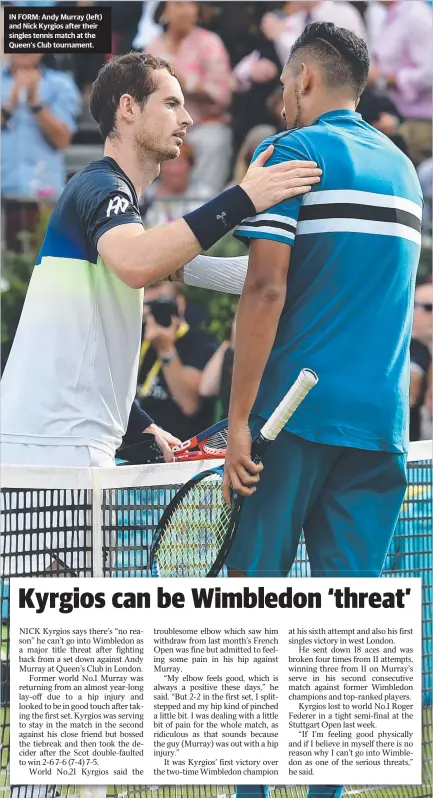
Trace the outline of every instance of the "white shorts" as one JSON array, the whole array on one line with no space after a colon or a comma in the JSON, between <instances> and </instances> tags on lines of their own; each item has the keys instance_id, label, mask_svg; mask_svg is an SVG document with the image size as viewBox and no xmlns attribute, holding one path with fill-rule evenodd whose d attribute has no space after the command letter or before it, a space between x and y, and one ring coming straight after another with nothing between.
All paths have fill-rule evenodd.
<instances>
[{"instance_id":1,"label":"white shorts","mask_svg":"<svg viewBox=\"0 0 433 798\"><path fill-rule=\"evenodd\" d=\"M83 490L62 490L61 467L115 467L114 457L94 447L66 445L59 446L19 443L3 443L0 452L2 469L8 466L37 466L53 468L55 490L50 494L50 484L47 484L47 498L43 498L44 491L12 491L15 495L1 496L1 509L4 514L2 544L4 572L9 575L61 576L90 575L92 559L92 530L89 520L89 499ZM109 543L115 545L115 531Z\"/></svg>"},{"instance_id":2,"label":"white shorts","mask_svg":"<svg viewBox=\"0 0 433 798\"><path fill-rule=\"evenodd\" d=\"M98 467L115 466L115 458L105 452L94 447L67 445L46 445L8 442L1 444L0 457L2 465L41 466L47 466L60 467L64 466L87 467Z\"/></svg>"}]
</instances>

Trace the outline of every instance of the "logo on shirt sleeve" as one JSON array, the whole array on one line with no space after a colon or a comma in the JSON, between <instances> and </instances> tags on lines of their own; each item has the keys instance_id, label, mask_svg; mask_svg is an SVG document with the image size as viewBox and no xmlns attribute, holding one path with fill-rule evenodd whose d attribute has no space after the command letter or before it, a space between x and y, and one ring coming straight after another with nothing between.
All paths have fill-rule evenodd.
<instances>
[{"instance_id":1,"label":"logo on shirt sleeve","mask_svg":"<svg viewBox=\"0 0 433 798\"><path fill-rule=\"evenodd\" d=\"M112 213L117 215L120 211L122 213L126 211L129 205L129 200L123 197L119 196L115 196L115 197L111 199L108 206L106 216L110 217Z\"/></svg>"}]
</instances>

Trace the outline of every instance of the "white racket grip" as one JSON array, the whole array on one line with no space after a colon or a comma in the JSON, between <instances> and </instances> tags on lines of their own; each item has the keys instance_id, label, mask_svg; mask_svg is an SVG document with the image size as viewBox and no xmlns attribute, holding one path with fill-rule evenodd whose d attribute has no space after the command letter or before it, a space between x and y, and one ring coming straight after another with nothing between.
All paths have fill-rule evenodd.
<instances>
[{"instance_id":1,"label":"white racket grip","mask_svg":"<svg viewBox=\"0 0 433 798\"><path fill-rule=\"evenodd\" d=\"M271 416L261 430L261 435L266 439L271 441L274 440L309 392L318 382L318 377L311 369L303 369L296 380Z\"/></svg>"}]
</instances>

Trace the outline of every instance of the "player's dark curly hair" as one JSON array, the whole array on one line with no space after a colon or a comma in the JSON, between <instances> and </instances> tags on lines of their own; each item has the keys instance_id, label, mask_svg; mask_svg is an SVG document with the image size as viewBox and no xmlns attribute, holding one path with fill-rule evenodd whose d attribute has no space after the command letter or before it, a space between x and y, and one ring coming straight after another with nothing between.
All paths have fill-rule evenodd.
<instances>
[{"instance_id":1,"label":"player's dark curly hair","mask_svg":"<svg viewBox=\"0 0 433 798\"><path fill-rule=\"evenodd\" d=\"M120 99L123 94L130 94L143 107L150 95L156 90L154 71L163 69L167 70L171 75L175 76L173 69L169 63L162 59L145 53L131 52L126 54L114 57L100 70L91 90L90 101L90 112L99 126L103 140L116 134L115 122L116 114L119 105Z\"/></svg>"},{"instance_id":2,"label":"player's dark curly hair","mask_svg":"<svg viewBox=\"0 0 433 798\"><path fill-rule=\"evenodd\" d=\"M292 47L288 64L292 64L296 59L300 60L307 54L314 58L321 67L326 85L331 89L340 89L346 86L351 88L355 98L359 98L366 86L370 64L367 45L361 38L345 28L337 27L331 22L316 22L307 26Z\"/></svg>"}]
</instances>

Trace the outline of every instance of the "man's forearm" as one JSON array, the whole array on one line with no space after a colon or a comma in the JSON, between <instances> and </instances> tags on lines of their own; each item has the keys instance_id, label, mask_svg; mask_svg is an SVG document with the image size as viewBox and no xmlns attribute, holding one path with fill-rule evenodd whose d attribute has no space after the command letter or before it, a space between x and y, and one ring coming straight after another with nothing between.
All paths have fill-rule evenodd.
<instances>
[{"instance_id":1,"label":"man's forearm","mask_svg":"<svg viewBox=\"0 0 433 798\"><path fill-rule=\"evenodd\" d=\"M200 400L198 392L199 376L198 372L196 380L193 369L184 366L176 354L169 364L163 366L163 374L172 398L180 408L185 415L193 415L199 410Z\"/></svg>"},{"instance_id":2,"label":"man's forearm","mask_svg":"<svg viewBox=\"0 0 433 798\"><path fill-rule=\"evenodd\" d=\"M177 220L166 225L144 231L136 225L130 225L139 229L131 231L129 240L118 237L118 228L113 228L102 235L98 245L98 250L105 264L114 270L123 282L133 288L140 288L166 278L193 259L203 249L207 249L241 221L254 207L247 193L237 185L195 211L185 215L183 219Z\"/></svg>"},{"instance_id":3,"label":"man's forearm","mask_svg":"<svg viewBox=\"0 0 433 798\"><path fill-rule=\"evenodd\" d=\"M133 288L141 288L167 278L174 271L180 268L201 251L202 247L183 218L170 223L161 228L152 228L143 232L137 224L137 236L122 244L122 254L115 246L111 248L109 240L107 250L100 248L100 253L105 263L115 271L123 281ZM116 266L121 261L121 270ZM104 237L108 237L111 230Z\"/></svg>"},{"instance_id":4,"label":"man's forearm","mask_svg":"<svg viewBox=\"0 0 433 798\"><path fill-rule=\"evenodd\" d=\"M290 198L303 193L320 180L321 171L313 161L286 161L266 167L266 163L273 153L273 144L260 153L249 168L241 184L228 189L201 207L185 215L183 219L146 232L137 228L136 217L131 224L125 219L119 226L106 225L110 228L103 231L105 220L98 220L99 228L95 232L99 254L106 265L111 268L124 283L132 288L141 288L153 282L165 279L190 261L202 250L207 250L227 233L243 221Z\"/></svg>"},{"instance_id":5,"label":"man's forearm","mask_svg":"<svg viewBox=\"0 0 433 798\"><path fill-rule=\"evenodd\" d=\"M257 394L264 369L269 357L274 342L278 324L285 301L286 290L283 286L276 290L258 289L252 288L244 292L240 302L237 317L235 353L232 388L229 414L231 423L235 425L247 422Z\"/></svg>"},{"instance_id":6,"label":"man's forearm","mask_svg":"<svg viewBox=\"0 0 433 798\"><path fill-rule=\"evenodd\" d=\"M206 365L202 373L200 381L199 392L201 397L211 397L219 395L222 378L223 361L224 361L225 354L230 345L229 342L226 341L216 350Z\"/></svg>"}]
</instances>

